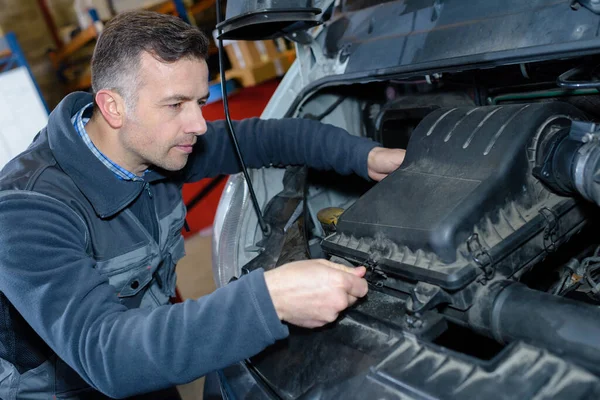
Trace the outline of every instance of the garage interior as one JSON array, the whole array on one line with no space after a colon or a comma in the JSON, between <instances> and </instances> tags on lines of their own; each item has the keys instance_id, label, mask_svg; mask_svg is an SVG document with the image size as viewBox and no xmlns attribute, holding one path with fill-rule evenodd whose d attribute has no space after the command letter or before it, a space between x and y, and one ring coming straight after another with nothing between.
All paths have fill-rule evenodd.
<instances>
[{"instance_id":1,"label":"garage interior","mask_svg":"<svg viewBox=\"0 0 600 400\"><path fill-rule=\"evenodd\" d=\"M175 16L201 29L210 39L208 60L210 96L201 113L208 122L226 119L226 103L232 121L262 116L311 120L340 127L354 135L406 153L402 166L379 182L294 166L251 169L252 186L241 175L222 175L183 185L185 255L178 263L174 304L204 296L262 267L267 271L296 260L326 258L350 268L365 266L369 295L329 325L312 331L291 325L289 338L219 372L222 393L260 400L373 398L390 399L599 399L600 391L600 243L597 238L600 198L600 7L596 0L475 1L462 3L439 0L292 0L294 16L311 14L307 21L276 20L275 28L295 26L295 31L272 37L249 11L250 30L234 15L225 26L236 33L223 40L223 56L219 58L217 9L231 3L245 12L251 3L266 21L286 6L279 0L223 1L207 0L0 0L0 168L26 148L58 103L69 93L91 90L90 60L97 40L109 19L127 10L148 10ZM183 400L204 399L205 377L177 387ZM235 34L257 36L239 41ZM263 208L253 198L255 188ZM223 217L214 222L219 206Z\"/></svg>"}]
</instances>

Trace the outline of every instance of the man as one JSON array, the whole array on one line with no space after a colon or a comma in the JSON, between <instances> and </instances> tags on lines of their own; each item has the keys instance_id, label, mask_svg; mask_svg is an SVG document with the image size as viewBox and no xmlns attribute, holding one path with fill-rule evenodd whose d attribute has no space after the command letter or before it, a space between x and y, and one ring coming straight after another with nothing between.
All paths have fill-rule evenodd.
<instances>
[{"instance_id":1,"label":"man","mask_svg":"<svg viewBox=\"0 0 600 400\"><path fill-rule=\"evenodd\" d=\"M207 40L203 33L173 17L146 12L125 12L114 19L99 38L92 61L93 94L75 93L68 95L51 114L48 125L36 137L28 150L10 162L0 174L0 366L0 398L119 398L147 393L149 398L175 398L174 385L184 383L255 354L288 334L286 323L315 328L335 320L340 312L367 293L363 267L351 269L319 259L292 263L270 271L257 270L197 301L168 304L175 288L175 264L184 254L181 230L186 213L181 194L182 184L220 173L235 173L240 171L223 122L206 123L201 112L208 95ZM251 119L235 123L243 153L249 166L302 164L380 179L402 164L403 151L385 149L368 140L354 137L339 128L301 119L269 121Z\"/></svg>"}]
</instances>

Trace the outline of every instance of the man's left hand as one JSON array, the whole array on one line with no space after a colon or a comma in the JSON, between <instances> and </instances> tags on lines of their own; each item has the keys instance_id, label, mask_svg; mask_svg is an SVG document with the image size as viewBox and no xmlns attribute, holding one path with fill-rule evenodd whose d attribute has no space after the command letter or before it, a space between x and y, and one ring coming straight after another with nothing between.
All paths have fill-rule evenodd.
<instances>
[{"instance_id":1,"label":"man's left hand","mask_svg":"<svg viewBox=\"0 0 600 400\"><path fill-rule=\"evenodd\" d=\"M403 149L391 149L380 147L375 147L368 153L368 174L370 178L376 181L379 181L384 178L390 173L394 171L401 165L404 160L406 151Z\"/></svg>"}]
</instances>

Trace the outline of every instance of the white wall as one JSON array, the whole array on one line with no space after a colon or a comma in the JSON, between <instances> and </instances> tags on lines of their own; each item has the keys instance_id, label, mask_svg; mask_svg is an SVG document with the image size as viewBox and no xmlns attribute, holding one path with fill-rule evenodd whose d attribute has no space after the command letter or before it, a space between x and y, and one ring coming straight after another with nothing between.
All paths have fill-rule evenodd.
<instances>
[{"instance_id":1,"label":"white wall","mask_svg":"<svg viewBox=\"0 0 600 400\"><path fill-rule=\"evenodd\" d=\"M47 112L28 72L23 66L0 74L0 169L11 159L27 148L36 134L47 124L48 116Z\"/></svg>"}]
</instances>

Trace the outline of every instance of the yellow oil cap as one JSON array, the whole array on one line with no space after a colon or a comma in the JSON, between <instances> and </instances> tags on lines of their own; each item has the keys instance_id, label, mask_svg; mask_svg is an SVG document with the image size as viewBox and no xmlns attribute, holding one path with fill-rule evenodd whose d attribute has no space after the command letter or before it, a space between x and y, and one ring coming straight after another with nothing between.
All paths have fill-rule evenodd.
<instances>
[{"instance_id":1,"label":"yellow oil cap","mask_svg":"<svg viewBox=\"0 0 600 400\"><path fill-rule=\"evenodd\" d=\"M334 227L337 225L339 217L342 215L345 210L343 208L335 207L328 207L321 210L317 213L317 217L321 224L330 227Z\"/></svg>"}]
</instances>

